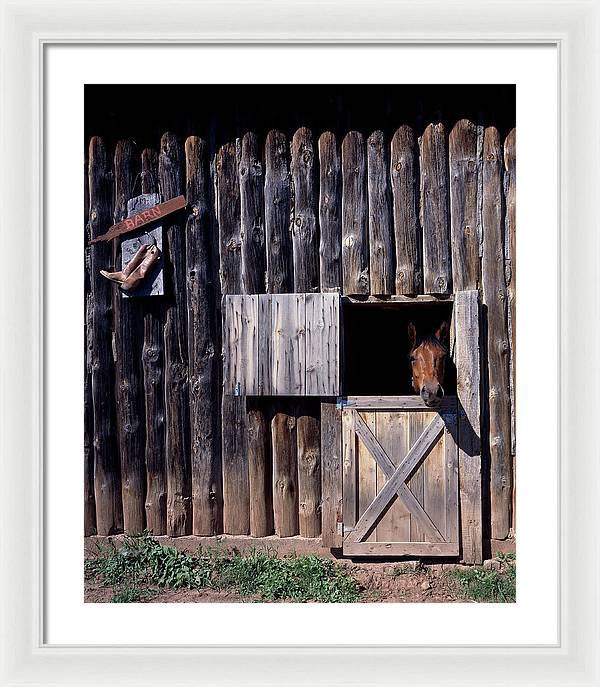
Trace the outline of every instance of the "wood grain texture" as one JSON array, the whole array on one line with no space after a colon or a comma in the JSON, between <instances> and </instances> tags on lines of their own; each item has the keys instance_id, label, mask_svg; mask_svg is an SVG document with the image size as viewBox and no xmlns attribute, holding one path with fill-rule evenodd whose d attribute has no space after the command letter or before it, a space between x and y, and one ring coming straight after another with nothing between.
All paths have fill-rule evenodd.
<instances>
[{"instance_id":1,"label":"wood grain texture","mask_svg":"<svg viewBox=\"0 0 600 687\"><path fill-rule=\"evenodd\" d=\"M489 424L491 535L493 539L505 539L509 534L511 523L512 497L512 465L510 449L511 416L510 407L510 349L507 320L507 299L504 264L504 234L502 196L502 148L498 131L490 126L484 132L484 174L483 219L484 243L482 268L483 284L483 300L487 317L487 337Z\"/></svg>"},{"instance_id":2,"label":"wood grain texture","mask_svg":"<svg viewBox=\"0 0 600 687\"><path fill-rule=\"evenodd\" d=\"M294 135L291 148L291 174L293 187L292 212L292 233L294 276L294 291L298 293L319 291L319 240L317 222L317 214L318 192L316 186L315 154L312 133L308 128L299 128Z\"/></svg>"},{"instance_id":3,"label":"wood grain texture","mask_svg":"<svg viewBox=\"0 0 600 687\"><path fill-rule=\"evenodd\" d=\"M352 530L355 526L359 517L358 504L358 486L356 477L357 469L357 443L355 429L355 413L343 410L341 414L342 434L342 512L344 535L345 537L347 530Z\"/></svg>"},{"instance_id":4,"label":"wood grain texture","mask_svg":"<svg viewBox=\"0 0 600 687\"><path fill-rule=\"evenodd\" d=\"M462 119L454 126L449 137L450 194L451 234L453 285L455 291L481 288L481 257L482 249L481 210L483 175L482 170L483 136L483 127L477 126L468 120Z\"/></svg>"},{"instance_id":5,"label":"wood grain texture","mask_svg":"<svg viewBox=\"0 0 600 687\"><path fill-rule=\"evenodd\" d=\"M166 518L167 498L165 440L164 337L164 303L162 298L152 298L145 301L143 305L144 330L142 356L145 414L146 425L145 430L146 496L145 501L146 527L156 535L166 534ZM158 193L158 154L154 149L147 148L142 151L141 188L143 194Z\"/></svg>"},{"instance_id":6,"label":"wood grain texture","mask_svg":"<svg viewBox=\"0 0 600 687\"><path fill-rule=\"evenodd\" d=\"M367 143L368 212L370 273L370 293L387 295L394 293L395 272L394 265L394 237L390 181L389 156L383 131L377 131L369 136Z\"/></svg>"},{"instance_id":7,"label":"wood grain texture","mask_svg":"<svg viewBox=\"0 0 600 687\"><path fill-rule=\"evenodd\" d=\"M326 399L321 402L321 488L322 496L321 511L322 543L324 547L337 548L342 545L342 537L338 530L338 523L342 523L342 435L341 412L336 406L335 399Z\"/></svg>"},{"instance_id":8,"label":"wood grain texture","mask_svg":"<svg viewBox=\"0 0 600 687\"><path fill-rule=\"evenodd\" d=\"M473 290L456 293L453 316L453 327L455 339L453 357L457 372L458 418L461 530L461 556L464 563L477 564L482 563L482 511L481 430L480 419L481 407L480 390L481 386L480 369L479 293Z\"/></svg>"},{"instance_id":9,"label":"wood grain texture","mask_svg":"<svg viewBox=\"0 0 600 687\"><path fill-rule=\"evenodd\" d=\"M441 294L452 292L452 270L450 252L450 243L448 215L448 181L445 127L441 124L430 124L426 129L421 140L421 224L423 228L423 258L424 292Z\"/></svg>"},{"instance_id":10,"label":"wood grain texture","mask_svg":"<svg viewBox=\"0 0 600 687\"><path fill-rule=\"evenodd\" d=\"M287 144L285 135L278 131L273 130L268 133L265 145L265 182L264 193L266 244L266 293L286 293L293 290L293 260L290 227L291 195L291 183L288 162Z\"/></svg>"},{"instance_id":11,"label":"wood grain texture","mask_svg":"<svg viewBox=\"0 0 600 687\"><path fill-rule=\"evenodd\" d=\"M242 282L243 292L249 294L264 293L265 289L266 264L265 247L264 202L264 177L257 136L252 133L246 133L242 139L241 148L241 157L239 166L241 232Z\"/></svg>"},{"instance_id":12,"label":"wood grain texture","mask_svg":"<svg viewBox=\"0 0 600 687\"><path fill-rule=\"evenodd\" d=\"M222 400L222 420L223 424L222 441L223 479L223 531L227 534L240 534L244 535L250 533L250 510L248 456L248 437L246 425L246 398L242 396L236 396L224 394Z\"/></svg>"},{"instance_id":13,"label":"wood grain texture","mask_svg":"<svg viewBox=\"0 0 600 687\"><path fill-rule=\"evenodd\" d=\"M342 143L342 254L343 294L369 294L370 285L369 268L369 252L367 206L366 154L363 134L351 130L345 137Z\"/></svg>"},{"instance_id":14,"label":"wood grain texture","mask_svg":"<svg viewBox=\"0 0 600 687\"><path fill-rule=\"evenodd\" d=\"M146 482L145 451L145 414L143 392L142 349L143 345L143 316L135 300L122 299L119 289L113 285L113 296L115 300L116 327L118 334L116 341L117 360L116 364L117 418L121 464L121 479L124 525L125 532L139 535L145 528L145 504ZM124 140L117 143L114 159L115 193L114 223L120 222L133 213L128 213L127 206L134 193L134 183L137 173L139 159L132 141ZM121 263L120 259L115 264L117 270Z\"/></svg>"},{"instance_id":15,"label":"wood grain texture","mask_svg":"<svg viewBox=\"0 0 600 687\"><path fill-rule=\"evenodd\" d=\"M239 174L238 176L239 156L235 143L228 143L218 150L215 164L216 206L219 234L220 258L220 276L222 294L242 294L241 227Z\"/></svg>"},{"instance_id":16,"label":"wood grain texture","mask_svg":"<svg viewBox=\"0 0 600 687\"><path fill-rule=\"evenodd\" d=\"M165 301L166 308L164 334L165 348L165 403L167 479L167 535L178 536L192 533L191 473L189 423L189 376L187 339L186 266L185 239L182 226L175 216L171 216L165 221L167 250L165 256L165 287L167 295ZM174 134L166 133L161 138L159 161L159 180L164 201L182 194L184 189L184 156L180 140Z\"/></svg>"},{"instance_id":17,"label":"wood grain texture","mask_svg":"<svg viewBox=\"0 0 600 687\"><path fill-rule=\"evenodd\" d=\"M413 129L405 124L395 132L391 144L391 180L393 199L393 211L396 265L395 270L395 294L412 294L423 293L422 248L422 239L419 218L419 170L417 142Z\"/></svg>"},{"instance_id":18,"label":"wood grain texture","mask_svg":"<svg viewBox=\"0 0 600 687\"><path fill-rule=\"evenodd\" d=\"M278 298L272 297L272 330L273 334L272 351L273 368L272 373L272 387L274 395L302 395L305 390L306 346L306 320L305 295L297 293Z\"/></svg>"},{"instance_id":19,"label":"wood grain texture","mask_svg":"<svg viewBox=\"0 0 600 687\"><path fill-rule=\"evenodd\" d=\"M340 391L340 340L341 332L339 294L305 294L305 318L306 325L305 342L306 357L304 394L314 396L325 396L338 395Z\"/></svg>"},{"instance_id":20,"label":"wood grain texture","mask_svg":"<svg viewBox=\"0 0 600 687\"><path fill-rule=\"evenodd\" d=\"M303 399L299 404L296 424L297 438L299 529L300 536L307 537L318 537L321 533L321 465L320 442L320 410L318 400L308 399Z\"/></svg>"},{"instance_id":21,"label":"wood grain texture","mask_svg":"<svg viewBox=\"0 0 600 687\"><path fill-rule=\"evenodd\" d=\"M342 237L341 222L341 175L340 158L335 135L330 132L325 132L320 137L318 142L320 166L319 220L320 236L320 283L322 291L340 290L342 279L341 241Z\"/></svg>"},{"instance_id":22,"label":"wood grain texture","mask_svg":"<svg viewBox=\"0 0 600 687\"><path fill-rule=\"evenodd\" d=\"M280 399L275 410L271 425L272 431L273 463L273 504L275 532L279 537L287 537L299 535L298 486L296 427L295 410L293 406L293 402Z\"/></svg>"},{"instance_id":23,"label":"wood grain texture","mask_svg":"<svg viewBox=\"0 0 600 687\"><path fill-rule=\"evenodd\" d=\"M356 480L357 502L357 513L358 519L374 499L377 493L379 472L377 464L369 448L369 444L363 440L359 440L361 436L360 427L366 427L372 434L376 434L376 420L377 414L373 412L365 412L354 415L355 431L359 439L356 443ZM366 539L366 541L376 541L377 535L375 529Z\"/></svg>"},{"instance_id":24,"label":"wood grain texture","mask_svg":"<svg viewBox=\"0 0 600 687\"><path fill-rule=\"evenodd\" d=\"M268 405L264 400L249 396L246 400L247 445L249 476L250 510L250 535L254 537L263 537L274 533L272 493L272 463L270 449L269 423Z\"/></svg>"},{"instance_id":25,"label":"wood grain texture","mask_svg":"<svg viewBox=\"0 0 600 687\"><path fill-rule=\"evenodd\" d=\"M95 461L94 480L97 531L99 535L115 534L123 530L123 519L120 478L120 462L118 453L115 397L114 393L115 375L112 347L112 284L99 274L111 261L111 247L103 242L92 246L90 250L90 285L91 303L90 323L92 328L90 353L92 398L94 414L93 423L93 441ZM112 222L112 180L111 159L104 141L98 137L92 137L89 146L89 231L92 238L104 233Z\"/></svg>"},{"instance_id":26,"label":"wood grain texture","mask_svg":"<svg viewBox=\"0 0 600 687\"><path fill-rule=\"evenodd\" d=\"M199 137L189 137L185 143L186 167L186 197L190 211L185 228L189 374L192 496L192 533L198 535L213 535L221 532L222 520L222 497L219 409L219 386L216 298L215 282L218 277L211 260L214 250L212 245L215 235L209 200L209 164L207 144Z\"/></svg>"}]
</instances>

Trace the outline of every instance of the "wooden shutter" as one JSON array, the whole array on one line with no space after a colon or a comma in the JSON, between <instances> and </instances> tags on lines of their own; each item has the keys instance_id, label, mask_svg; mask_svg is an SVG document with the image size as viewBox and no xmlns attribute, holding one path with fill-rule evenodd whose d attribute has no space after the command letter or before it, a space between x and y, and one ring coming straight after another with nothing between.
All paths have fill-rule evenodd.
<instances>
[{"instance_id":1,"label":"wooden shutter","mask_svg":"<svg viewBox=\"0 0 600 687\"><path fill-rule=\"evenodd\" d=\"M225 296L223 332L224 382L226 393L244 395L302 396L335 396L339 394L339 372L340 306L338 294L323 293L267 294L240 296Z\"/></svg>"}]
</instances>

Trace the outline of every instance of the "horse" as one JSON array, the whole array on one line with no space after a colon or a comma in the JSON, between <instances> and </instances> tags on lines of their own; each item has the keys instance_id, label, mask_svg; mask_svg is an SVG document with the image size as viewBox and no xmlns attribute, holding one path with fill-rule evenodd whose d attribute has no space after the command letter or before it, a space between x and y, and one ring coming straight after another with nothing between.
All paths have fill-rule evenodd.
<instances>
[{"instance_id":1,"label":"horse","mask_svg":"<svg viewBox=\"0 0 600 687\"><path fill-rule=\"evenodd\" d=\"M444 395L443 387L445 374L445 364L448 351L448 343L449 327L447 322L442 322L434 336L428 336L418 337L415 325L411 322L408 326L409 341L411 346L409 356L412 372L412 384L415 391L420 396L427 407L436 408L440 405Z\"/></svg>"}]
</instances>

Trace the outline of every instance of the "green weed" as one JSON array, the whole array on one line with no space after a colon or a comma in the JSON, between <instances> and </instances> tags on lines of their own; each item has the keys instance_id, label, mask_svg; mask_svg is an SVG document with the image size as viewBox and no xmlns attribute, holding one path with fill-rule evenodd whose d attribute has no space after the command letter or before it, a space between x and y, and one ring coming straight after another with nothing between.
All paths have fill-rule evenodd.
<instances>
[{"instance_id":1,"label":"green weed","mask_svg":"<svg viewBox=\"0 0 600 687\"><path fill-rule=\"evenodd\" d=\"M502 570L485 569L480 567L474 567L463 570L456 570L449 573L450 578L456 581L462 594L465 598L480 602L514 602L516 598L516 563L514 554L497 555L497 559L502 563Z\"/></svg>"}]
</instances>

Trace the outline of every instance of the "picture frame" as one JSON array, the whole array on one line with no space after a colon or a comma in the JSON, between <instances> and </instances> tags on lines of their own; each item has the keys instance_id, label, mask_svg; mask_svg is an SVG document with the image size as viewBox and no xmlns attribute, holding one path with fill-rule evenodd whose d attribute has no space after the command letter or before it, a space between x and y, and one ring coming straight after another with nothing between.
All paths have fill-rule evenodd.
<instances>
[{"instance_id":1,"label":"picture frame","mask_svg":"<svg viewBox=\"0 0 600 687\"><path fill-rule=\"evenodd\" d=\"M278 3L240 2L173 3L167 8L151 0L129 3L90 2L74 5L53 0L43 5L26 0L18 3L2 2L2 203L2 235L6 254L0 337L3 364L0 441L3 469L0 491L3 532L0 558L1 606L0 686L24 684L188 684L193 681L209 684L380 685L402 681L433 685L455 680L461 684L600 685L598 660L598 550L594 534L600 519L594 487L600 476L592 428L599 409L593 392L600 380L596 352L598 337L598 242L593 203L600 178L597 122L600 118L597 53L600 39L600 6L581 0L569 2L442 2L342 2L331 0L312 5L290 0ZM44 465L45 331L44 267L48 258L44 230L47 199L44 194L44 49L51 44L184 44L454 44L556 45L559 57L559 355L559 450L560 456L559 641L553 646L333 646L318 647L230 646L55 646L44 643L45 602L44 486L49 477ZM582 394L582 380L591 391Z\"/></svg>"}]
</instances>

